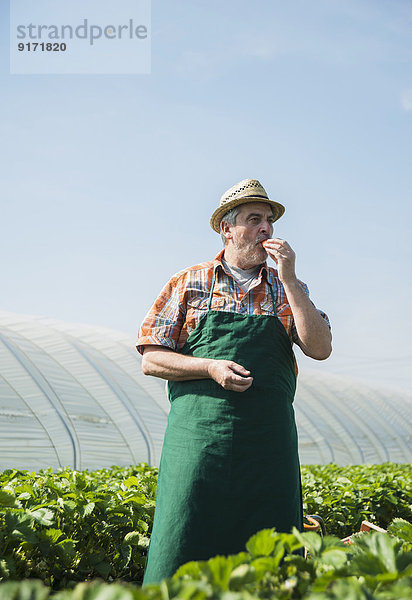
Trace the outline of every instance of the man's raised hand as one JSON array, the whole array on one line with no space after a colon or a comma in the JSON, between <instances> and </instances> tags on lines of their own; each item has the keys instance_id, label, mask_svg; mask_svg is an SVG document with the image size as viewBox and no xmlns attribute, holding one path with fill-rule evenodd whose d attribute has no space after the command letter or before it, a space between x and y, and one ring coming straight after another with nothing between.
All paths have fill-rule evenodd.
<instances>
[{"instance_id":1,"label":"man's raised hand","mask_svg":"<svg viewBox=\"0 0 412 600\"><path fill-rule=\"evenodd\" d=\"M263 245L266 251L277 264L277 267L279 278L283 283L294 281L296 280L295 265L295 253L291 247L286 241L279 238L275 238L271 239L268 239L264 241Z\"/></svg>"}]
</instances>

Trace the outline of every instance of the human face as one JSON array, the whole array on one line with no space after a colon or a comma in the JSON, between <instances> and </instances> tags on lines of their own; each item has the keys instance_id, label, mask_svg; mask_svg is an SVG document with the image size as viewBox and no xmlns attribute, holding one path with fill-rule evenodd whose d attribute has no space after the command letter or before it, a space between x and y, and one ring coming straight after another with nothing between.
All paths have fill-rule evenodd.
<instances>
[{"instance_id":1,"label":"human face","mask_svg":"<svg viewBox=\"0 0 412 600\"><path fill-rule=\"evenodd\" d=\"M225 255L231 260L233 265L243 269L251 268L262 263L266 260L267 254L261 243L265 239L271 238L273 233L273 228L274 218L270 205L259 202L254 203L248 203L241 206L234 226L226 224L228 244L225 249Z\"/></svg>"}]
</instances>

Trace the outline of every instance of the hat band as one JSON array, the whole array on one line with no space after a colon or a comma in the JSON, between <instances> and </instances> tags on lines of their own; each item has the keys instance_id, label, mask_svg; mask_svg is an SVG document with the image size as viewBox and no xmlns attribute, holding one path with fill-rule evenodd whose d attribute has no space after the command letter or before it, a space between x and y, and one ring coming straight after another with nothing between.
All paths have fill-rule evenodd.
<instances>
[{"instance_id":1,"label":"hat band","mask_svg":"<svg viewBox=\"0 0 412 600\"><path fill-rule=\"evenodd\" d=\"M236 197L226 200L225 204L226 203L232 202L236 200L241 200L247 198L262 198L268 200L270 199L265 195L257 194L252 194L250 195L244 195ZM224 206L224 204L221 204L221 206Z\"/></svg>"}]
</instances>

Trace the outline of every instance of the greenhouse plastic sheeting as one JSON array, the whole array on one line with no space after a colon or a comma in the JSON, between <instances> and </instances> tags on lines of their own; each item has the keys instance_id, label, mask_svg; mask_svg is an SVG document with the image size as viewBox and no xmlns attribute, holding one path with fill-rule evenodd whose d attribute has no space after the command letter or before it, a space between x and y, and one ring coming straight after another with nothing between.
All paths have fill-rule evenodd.
<instances>
[{"instance_id":1,"label":"greenhouse plastic sheeting","mask_svg":"<svg viewBox=\"0 0 412 600\"><path fill-rule=\"evenodd\" d=\"M120 332L104 328L71 324L42 317L26 316L0 311L0 470L13 467L32 470L50 466L54 468L68 466L78 469L92 469L143 462L158 466L169 407L163 380L142 376L141 359L135 348L135 340ZM308 370L300 374L295 403L301 463L307 464L335 462L339 464L379 463L388 461L410 462L412 458L411 428L412 396L372 388L344 378Z\"/></svg>"}]
</instances>

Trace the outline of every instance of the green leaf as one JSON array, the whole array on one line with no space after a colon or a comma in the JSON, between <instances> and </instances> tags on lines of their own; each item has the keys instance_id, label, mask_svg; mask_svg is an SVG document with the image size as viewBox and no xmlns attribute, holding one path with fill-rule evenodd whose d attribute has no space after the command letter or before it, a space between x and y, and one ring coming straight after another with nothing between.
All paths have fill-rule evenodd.
<instances>
[{"instance_id":1,"label":"green leaf","mask_svg":"<svg viewBox=\"0 0 412 600\"><path fill-rule=\"evenodd\" d=\"M32 526L33 520L30 515L23 512L15 513L8 512L5 516L5 520L6 530L11 539L15 539L31 543L36 543L38 538Z\"/></svg>"},{"instance_id":2,"label":"green leaf","mask_svg":"<svg viewBox=\"0 0 412 600\"><path fill-rule=\"evenodd\" d=\"M276 543L276 534L274 529L266 529L259 532L251 537L246 544L246 548L251 555L255 557L262 556L269 556L273 551L275 547Z\"/></svg>"},{"instance_id":3,"label":"green leaf","mask_svg":"<svg viewBox=\"0 0 412 600\"><path fill-rule=\"evenodd\" d=\"M375 600L376 597L370 593L366 586L362 585L359 581L354 578L348 578L346 579L341 579L331 583L326 594L323 592L318 593L314 592L305 597L305 600L324 600L328 599L335 600Z\"/></svg>"},{"instance_id":4,"label":"green leaf","mask_svg":"<svg viewBox=\"0 0 412 600\"><path fill-rule=\"evenodd\" d=\"M140 535L138 531L133 531L126 534L123 540L123 543L127 545L134 546L135 546L139 545L140 537Z\"/></svg>"},{"instance_id":5,"label":"green leaf","mask_svg":"<svg viewBox=\"0 0 412 600\"><path fill-rule=\"evenodd\" d=\"M301 542L302 545L308 549L312 557L313 558L319 555L321 551L322 545L322 540L321 536L313 532L307 532L301 533L297 528L293 528L293 533L297 539Z\"/></svg>"},{"instance_id":6,"label":"green leaf","mask_svg":"<svg viewBox=\"0 0 412 600\"><path fill-rule=\"evenodd\" d=\"M129 476L124 482L123 480L123 485L127 488L133 487L137 487L140 488L140 482L138 478L134 476Z\"/></svg>"},{"instance_id":7,"label":"green leaf","mask_svg":"<svg viewBox=\"0 0 412 600\"><path fill-rule=\"evenodd\" d=\"M138 520L137 524L139 528L139 530L145 533L148 531L149 527L148 523L142 520Z\"/></svg>"},{"instance_id":8,"label":"green leaf","mask_svg":"<svg viewBox=\"0 0 412 600\"><path fill-rule=\"evenodd\" d=\"M104 578L107 579L111 571L111 564L105 561L101 561L94 565L94 568L96 572Z\"/></svg>"},{"instance_id":9,"label":"green leaf","mask_svg":"<svg viewBox=\"0 0 412 600\"><path fill-rule=\"evenodd\" d=\"M340 476L342 477L338 477L336 481L337 483L342 485L346 487L347 487L348 483L350 485L352 485L352 481L346 477Z\"/></svg>"},{"instance_id":10,"label":"green leaf","mask_svg":"<svg viewBox=\"0 0 412 600\"><path fill-rule=\"evenodd\" d=\"M179 568L174 575L172 579L177 579L185 577L191 577L195 579L199 579L202 572L202 569L206 563L203 561L191 561L186 563Z\"/></svg>"},{"instance_id":11,"label":"green leaf","mask_svg":"<svg viewBox=\"0 0 412 600\"><path fill-rule=\"evenodd\" d=\"M91 583L78 583L69 597L61 596L61 594L54 595L52 600L80 600L134 600L144 595L133 594L133 588L129 588L115 583L108 585L110 584L99 582L93 582Z\"/></svg>"},{"instance_id":12,"label":"green leaf","mask_svg":"<svg viewBox=\"0 0 412 600\"><path fill-rule=\"evenodd\" d=\"M41 581L31 580L25 580L27 581L15 582L8 582L0 585L0 600L46 600L49 596L50 590L46 587L45 587Z\"/></svg>"},{"instance_id":13,"label":"green leaf","mask_svg":"<svg viewBox=\"0 0 412 600\"><path fill-rule=\"evenodd\" d=\"M28 492L23 492L19 494L18 497L19 500L28 500L32 498L32 495Z\"/></svg>"},{"instance_id":14,"label":"green leaf","mask_svg":"<svg viewBox=\"0 0 412 600\"><path fill-rule=\"evenodd\" d=\"M232 557L218 556L208 560L206 564L206 568L209 573L209 581L219 588L223 590L227 590L230 576L233 566Z\"/></svg>"},{"instance_id":15,"label":"green leaf","mask_svg":"<svg viewBox=\"0 0 412 600\"><path fill-rule=\"evenodd\" d=\"M41 535L42 539L48 540L52 544L56 543L63 534L62 530L53 528L49 528L41 530Z\"/></svg>"},{"instance_id":16,"label":"green leaf","mask_svg":"<svg viewBox=\"0 0 412 600\"><path fill-rule=\"evenodd\" d=\"M256 576L257 581L261 579L268 573L274 573L278 566L276 558L272 557L259 557L252 560L250 564L254 569Z\"/></svg>"},{"instance_id":17,"label":"green leaf","mask_svg":"<svg viewBox=\"0 0 412 600\"><path fill-rule=\"evenodd\" d=\"M228 586L230 590L240 590L243 586L256 580L256 572L253 566L249 564L241 564L231 571L229 579Z\"/></svg>"},{"instance_id":18,"label":"green leaf","mask_svg":"<svg viewBox=\"0 0 412 600\"><path fill-rule=\"evenodd\" d=\"M132 491L133 492L128 492L124 499L123 499L122 503L125 504L133 503L138 505L141 506L145 505L147 501L147 499L143 494L139 494Z\"/></svg>"},{"instance_id":19,"label":"green leaf","mask_svg":"<svg viewBox=\"0 0 412 600\"><path fill-rule=\"evenodd\" d=\"M280 563L282 559L285 555L285 546L282 539L277 539L276 542L275 547L272 552L272 556L273 562L275 567L279 566Z\"/></svg>"},{"instance_id":20,"label":"green leaf","mask_svg":"<svg viewBox=\"0 0 412 600\"><path fill-rule=\"evenodd\" d=\"M87 516L93 513L94 510L96 505L95 506L95 502L89 502L87 505L82 508L82 513L81 513L83 517Z\"/></svg>"},{"instance_id":21,"label":"green leaf","mask_svg":"<svg viewBox=\"0 0 412 600\"><path fill-rule=\"evenodd\" d=\"M309 554L312 559L316 559L325 564L331 564L331 561L336 560L338 564L343 564L346 559L346 554L348 550L338 538L334 536L328 536L322 537L318 534L313 532L307 532L301 533L295 528L293 530L294 534L308 550Z\"/></svg>"},{"instance_id":22,"label":"green leaf","mask_svg":"<svg viewBox=\"0 0 412 600\"><path fill-rule=\"evenodd\" d=\"M106 553L103 549L96 547L95 552L90 555L88 560L89 560L91 566L93 566L98 563L104 560Z\"/></svg>"},{"instance_id":23,"label":"green leaf","mask_svg":"<svg viewBox=\"0 0 412 600\"><path fill-rule=\"evenodd\" d=\"M351 566L355 573L362 575L376 575L386 573L396 573L397 571L395 552L395 547L400 542L385 533L371 532L354 539L352 550L354 554L351 561Z\"/></svg>"},{"instance_id":24,"label":"green leaf","mask_svg":"<svg viewBox=\"0 0 412 600\"><path fill-rule=\"evenodd\" d=\"M45 508L41 508L33 511L29 511L30 516L37 522L41 525L46 526L52 526L55 521L55 517L54 512Z\"/></svg>"},{"instance_id":25,"label":"green leaf","mask_svg":"<svg viewBox=\"0 0 412 600\"><path fill-rule=\"evenodd\" d=\"M79 490L83 490L86 488L87 484L86 478L84 473L76 471L73 471L72 473L76 488Z\"/></svg>"},{"instance_id":26,"label":"green leaf","mask_svg":"<svg viewBox=\"0 0 412 600\"><path fill-rule=\"evenodd\" d=\"M389 586L384 587L382 592L374 594L374 600L412 600L412 577L409 577L396 582Z\"/></svg>"},{"instance_id":27,"label":"green leaf","mask_svg":"<svg viewBox=\"0 0 412 600\"><path fill-rule=\"evenodd\" d=\"M202 600L215 598L217 600L223 600L227 593L234 597L234 594L228 592L215 595L211 586L208 582L186 579L173 579L171 580L163 580L159 586L151 586L142 590L143 592L150 591L144 598L156 598L156 600L167 600L171 599L182 600ZM136 596L134 600L145 600L140 596ZM229 595L226 600L230 600Z\"/></svg>"},{"instance_id":28,"label":"green leaf","mask_svg":"<svg viewBox=\"0 0 412 600\"><path fill-rule=\"evenodd\" d=\"M2 489L0 491L0 506L7 507L16 507L19 505L16 503L16 499L15 494L8 490Z\"/></svg>"},{"instance_id":29,"label":"green leaf","mask_svg":"<svg viewBox=\"0 0 412 600\"><path fill-rule=\"evenodd\" d=\"M342 548L337 548L328 550L322 553L320 561L321 565L329 565L335 568L335 569L339 569L343 567L347 560L346 550Z\"/></svg>"},{"instance_id":30,"label":"green leaf","mask_svg":"<svg viewBox=\"0 0 412 600\"><path fill-rule=\"evenodd\" d=\"M397 518L392 521L393 522L389 525L388 530L390 533L407 542L412 543L412 524L403 519Z\"/></svg>"},{"instance_id":31,"label":"green leaf","mask_svg":"<svg viewBox=\"0 0 412 600\"><path fill-rule=\"evenodd\" d=\"M122 545L120 548L120 553L122 557L121 566L122 569L126 569L129 564L132 557L132 547L127 545Z\"/></svg>"},{"instance_id":32,"label":"green leaf","mask_svg":"<svg viewBox=\"0 0 412 600\"><path fill-rule=\"evenodd\" d=\"M282 543L287 553L292 553L302 548L303 544L302 543L295 533L282 533L277 535ZM275 548L275 554L277 551ZM295 527L294 530L295 532Z\"/></svg>"},{"instance_id":33,"label":"green leaf","mask_svg":"<svg viewBox=\"0 0 412 600\"><path fill-rule=\"evenodd\" d=\"M400 552L396 557L396 564L398 572L404 575L412 575L412 552Z\"/></svg>"},{"instance_id":34,"label":"green leaf","mask_svg":"<svg viewBox=\"0 0 412 600\"><path fill-rule=\"evenodd\" d=\"M64 500L63 502L63 506L66 512L73 512L76 508L77 505L75 501L71 500Z\"/></svg>"},{"instance_id":35,"label":"green leaf","mask_svg":"<svg viewBox=\"0 0 412 600\"><path fill-rule=\"evenodd\" d=\"M69 561L74 558L76 550L76 545L78 542L74 540L70 539L64 539L57 543L56 547L59 551L60 555Z\"/></svg>"},{"instance_id":36,"label":"green leaf","mask_svg":"<svg viewBox=\"0 0 412 600\"><path fill-rule=\"evenodd\" d=\"M8 561L4 559L0 559L0 581L3 581L9 579L11 575L9 566Z\"/></svg>"}]
</instances>

